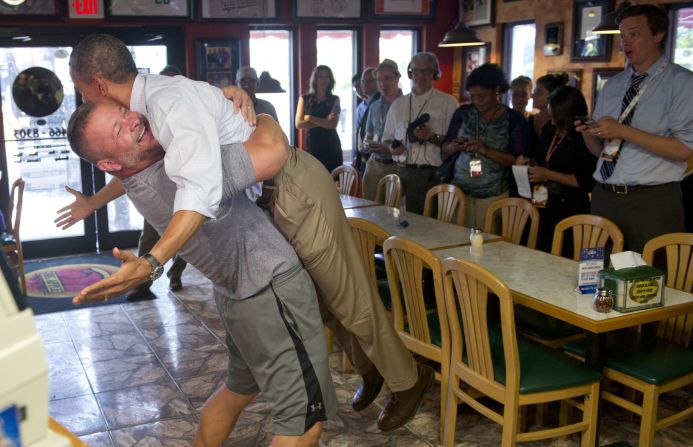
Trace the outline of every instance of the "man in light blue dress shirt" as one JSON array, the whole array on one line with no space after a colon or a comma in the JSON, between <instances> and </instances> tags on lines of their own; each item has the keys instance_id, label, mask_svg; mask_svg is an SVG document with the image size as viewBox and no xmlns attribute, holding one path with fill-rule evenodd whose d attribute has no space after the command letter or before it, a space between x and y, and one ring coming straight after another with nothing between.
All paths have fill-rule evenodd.
<instances>
[{"instance_id":1,"label":"man in light blue dress shirt","mask_svg":"<svg viewBox=\"0 0 693 447\"><path fill-rule=\"evenodd\" d=\"M627 64L625 70L608 81L599 96L593 115L596 125L578 125L577 130L581 131L590 150L600 158L593 177L597 182L592 193L592 213L609 218L617 224L624 234L625 249L641 252L646 241L662 234L684 231L683 205L681 196L680 181L693 151L693 104L688 96L693 89L693 73L679 65L669 62L664 50L669 23L666 13L654 5L636 5L625 9L618 19Z\"/></svg>"}]
</instances>

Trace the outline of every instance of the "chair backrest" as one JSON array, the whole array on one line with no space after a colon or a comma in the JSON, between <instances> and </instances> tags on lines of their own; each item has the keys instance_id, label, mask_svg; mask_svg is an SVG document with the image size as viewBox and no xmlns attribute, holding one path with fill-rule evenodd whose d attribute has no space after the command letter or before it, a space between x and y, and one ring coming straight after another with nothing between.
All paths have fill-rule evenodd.
<instances>
[{"instance_id":1,"label":"chair backrest","mask_svg":"<svg viewBox=\"0 0 693 447\"><path fill-rule=\"evenodd\" d=\"M643 258L648 264L653 265L656 253L663 249L666 257L666 286L689 293L693 293L693 233L670 233L653 238L645 244L643 251ZM677 343L686 347L690 347L693 337L693 313L667 319L659 322L657 335L666 340Z\"/></svg>"},{"instance_id":2,"label":"chair backrest","mask_svg":"<svg viewBox=\"0 0 693 447\"><path fill-rule=\"evenodd\" d=\"M377 247L382 247L386 239L391 236L386 231L376 224L361 218L351 217L347 219L352 230L352 233L359 249L360 254L370 276L372 284L377 287L377 277L375 261L375 255Z\"/></svg>"},{"instance_id":3,"label":"chair backrest","mask_svg":"<svg viewBox=\"0 0 693 447\"><path fill-rule=\"evenodd\" d=\"M436 198L437 208L437 214L435 218L442 221L459 225L463 225L465 213L465 198L461 189L454 185L450 184L441 184L435 186L428 190L425 200L423 214L424 216L431 217L434 200Z\"/></svg>"},{"instance_id":4,"label":"chair backrest","mask_svg":"<svg viewBox=\"0 0 693 447\"><path fill-rule=\"evenodd\" d=\"M469 381L465 380L469 385L501 402L505 401L504 396L519 394L520 365L514 319L513 301L508 287L492 273L480 266L471 262L454 258L448 258L442 262L445 297L451 337L451 370L463 368ZM491 340L491 334L496 337L502 337L503 355L506 369L505 386L498 383L494 374L494 357L490 349L493 344L498 345L498 341ZM487 315L487 302L490 294L495 295L499 301L501 324L501 334L495 328L489 327Z\"/></svg>"},{"instance_id":5,"label":"chair backrest","mask_svg":"<svg viewBox=\"0 0 693 447\"><path fill-rule=\"evenodd\" d=\"M8 209L5 216L7 232L13 234L18 244L19 242L19 231L21 222L21 218L23 201L23 194L25 186L25 182L20 176L12 185L8 205Z\"/></svg>"},{"instance_id":6,"label":"chair backrest","mask_svg":"<svg viewBox=\"0 0 693 447\"><path fill-rule=\"evenodd\" d=\"M526 226L529 220L530 226L528 232L526 246L535 249L539 226L539 214L537 210L531 202L522 198L503 198L491 203L487 210L484 228L484 232L498 234L509 241L515 244L521 244L522 239L525 232ZM495 216L499 211L501 227L500 232L494 231L494 224Z\"/></svg>"},{"instance_id":7,"label":"chair backrest","mask_svg":"<svg viewBox=\"0 0 693 447\"><path fill-rule=\"evenodd\" d=\"M341 165L333 170L331 174L336 183L337 183L340 194L344 194L357 197L361 197L361 182L359 173L355 168L350 165Z\"/></svg>"},{"instance_id":8,"label":"chair backrest","mask_svg":"<svg viewBox=\"0 0 693 447\"><path fill-rule=\"evenodd\" d=\"M375 201L390 207L399 207L401 198L401 190L402 190L400 177L395 174L389 174L380 179L377 186L376 196Z\"/></svg>"},{"instance_id":9,"label":"chair backrest","mask_svg":"<svg viewBox=\"0 0 693 447\"><path fill-rule=\"evenodd\" d=\"M552 242L551 254L562 257L564 232L568 230L572 229L573 244L573 260L579 260L581 248L593 248L602 247L609 248L609 243L611 249L610 253L618 253L623 251L624 237L618 226L609 219L599 216L588 214L579 214L564 219L556 225Z\"/></svg>"},{"instance_id":10,"label":"chair backrest","mask_svg":"<svg viewBox=\"0 0 693 447\"><path fill-rule=\"evenodd\" d=\"M441 265L439 259L427 249L416 242L396 237L391 237L384 242L384 251L388 281L391 295L395 328L408 349L428 359L441 363L441 369L445 370L449 352L449 337L443 292ZM425 290L424 285L425 269L429 269L432 273L437 315L440 331L440 345L434 344L431 322L436 321L430 319L431 315L426 307Z\"/></svg>"}]
</instances>

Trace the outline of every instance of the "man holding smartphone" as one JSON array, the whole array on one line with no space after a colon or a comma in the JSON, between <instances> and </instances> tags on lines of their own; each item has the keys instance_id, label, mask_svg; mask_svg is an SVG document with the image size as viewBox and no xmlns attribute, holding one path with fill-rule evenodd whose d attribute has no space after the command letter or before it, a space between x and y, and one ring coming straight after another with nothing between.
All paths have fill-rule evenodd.
<instances>
[{"instance_id":1,"label":"man holding smartphone","mask_svg":"<svg viewBox=\"0 0 693 447\"><path fill-rule=\"evenodd\" d=\"M591 125L588 121L576 122L576 129L582 133L588 147L599 159L594 175L597 182L592 192L591 213L609 218L617 224L624 234L626 249L641 252L647 240L662 234L684 231L684 219L680 181L693 151L693 104L682 92L693 91L693 73L669 61L663 51L669 26L667 15L661 8L651 5L635 5L625 9L617 19L628 64L624 71L608 80L599 96L593 114L595 125Z\"/></svg>"},{"instance_id":2,"label":"man holding smartphone","mask_svg":"<svg viewBox=\"0 0 693 447\"><path fill-rule=\"evenodd\" d=\"M363 180L364 199L375 200L377 185L380 179L387 175L396 173L396 169L388 146L380 142L385 124L385 120L390 106L395 99L403 94L399 86L400 74L396 63L389 59L385 59L379 64L374 73L380 97L370 106L365 127L365 133L364 146L371 155L366 164Z\"/></svg>"}]
</instances>

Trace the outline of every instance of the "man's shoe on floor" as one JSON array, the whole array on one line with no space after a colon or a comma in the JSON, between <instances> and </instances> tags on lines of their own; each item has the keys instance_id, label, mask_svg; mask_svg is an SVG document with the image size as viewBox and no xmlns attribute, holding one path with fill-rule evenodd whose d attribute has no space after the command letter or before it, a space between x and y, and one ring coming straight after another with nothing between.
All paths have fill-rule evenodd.
<instances>
[{"instance_id":1,"label":"man's shoe on floor","mask_svg":"<svg viewBox=\"0 0 693 447\"><path fill-rule=\"evenodd\" d=\"M362 376L362 383L356 391L352 399L352 408L356 411L360 411L368 407L375 399L378 395L382 387L384 379L373 365L369 372Z\"/></svg>"},{"instance_id":2,"label":"man's shoe on floor","mask_svg":"<svg viewBox=\"0 0 693 447\"><path fill-rule=\"evenodd\" d=\"M425 393L432 385L435 378L433 369L430 366L419 364L418 367L419 378L415 385L410 389L398 392L392 392L389 399L379 417L378 422L378 428L382 431L386 432L394 430L404 425L415 415L419 408L423 399Z\"/></svg>"},{"instance_id":3,"label":"man's shoe on floor","mask_svg":"<svg viewBox=\"0 0 693 447\"><path fill-rule=\"evenodd\" d=\"M177 291L181 290L183 286L182 283L181 277L175 276L171 276L169 282L169 289L172 291Z\"/></svg>"},{"instance_id":4,"label":"man's shoe on floor","mask_svg":"<svg viewBox=\"0 0 693 447\"><path fill-rule=\"evenodd\" d=\"M127 301L131 302L149 300L155 299L157 296L150 291L151 282L146 282L136 288L126 296Z\"/></svg>"}]
</instances>

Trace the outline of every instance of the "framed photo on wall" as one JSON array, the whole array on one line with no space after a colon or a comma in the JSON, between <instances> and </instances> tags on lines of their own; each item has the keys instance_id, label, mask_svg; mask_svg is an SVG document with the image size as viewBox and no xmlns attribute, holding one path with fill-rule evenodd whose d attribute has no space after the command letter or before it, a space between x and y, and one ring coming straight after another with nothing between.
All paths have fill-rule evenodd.
<instances>
[{"instance_id":1,"label":"framed photo on wall","mask_svg":"<svg viewBox=\"0 0 693 447\"><path fill-rule=\"evenodd\" d=\"M611 77L623 71L623 68L604 67L606 68L595 68L593 71L592 94L591 99L592 110L594 110L599 93L602 89L607 80Z\"/></svg>"},{"instance_id":2,"label":"framed photo on wall","mask_svg":"<svg viewBox=\"0 0 693 447\"><path fill-rule=\"evenodd\" d=\"M198 68L197 79L203 81L207 82L218 87L222 87L233 85L237 69L241 66L240 55L240 40L231 38L217 38L213 39L200 39L196 41L198 62Z\"/></svg>"},{"instance_id":3,"label":"framed photo on wall","mask_svg":"<svg viewBox=\"0 0 693 447\"><path fill-rule=\"evenodd\" d=\"M495 0L460 0L459 5L460 20L467 26L470 27L493 26L495 21L494 12Z\"/></svg>"},{"instance_id":4,"label":"framed photo on wall","mask_svg":"<svg viewBox=\"0 0 693 447\"><path fill-rule=\"evenodd\" d=\"M594 34L591 30L598 26L603 16L610 12L611 0L573 0L573 28L571 61L606 61L610 58L611 52L611 36Z\"/></svg>"},{"instance_id":5,"label":"framed photo on wall","mask_svg":"<svg viewBox=\"0 0 693 447\"><path fill-rule=\"evenodd\" d=\"M171 17L188 18L192 16L192 10L190 0L146 1L118 0L108 0L108 15L111 17L131 17L135 18L150 17Z\"/></svg>"},{"instance_id":6,"label":"framed photo on wall","mask_svg":"<svg viewBox=\"0 0 693 447\"><path fill-rule=\"evenodd\" d=\"M243 0L201 0L201 17L204 19L222 19L277 18L276 0L255 0L251 1Z\"/></svg>"},{"instance_id":7,"label":"framed photo on wall","mask_svg":"<svg viewBox=\"0 0 693 447\"><path fill-rule=\"evenodd\" d=\"M330 0L295 0L295 17L298 19L308 19L315 18L330 19L357 18L361 18L361 0L352 0L348 1L342 0L338 1Z\"/></svg>"},{"instance_id":8,"label":"framed photo on wall","mask_svg":"<svg viewBox=\"0 0 693 447\"><path fill-rule=\"evenodd\" d=\"M479 46L463 47L463 75L460 90L464 96L466 79L473 70L488 62L488 60L490 49L490 43Z\"/></svg>"},{"instance_id":9,"label":"framed photo on wall","mask_svg":"<svg viewBox=\"0 0 693 447\"><path fill-rule=\"evenodd\" d=\"M582 78L582 69L551 69L546 71L549 74L556 74L567 73L569 78L568 85L575 88L579 90L581 88Z\"/></svg>"},{"instance_id":10,"label":"framed photo on wall","mask_svg":"<svg viewBox=\"0 0 693 447\"><path fill-rule=\"evenodd\" d=\"M428 19L433 17L433 12L435 9L434 0L378 0L373 3L373 16L379 18L392 18L405 16L409 19Z\"/></svg>"}]
</instances>

